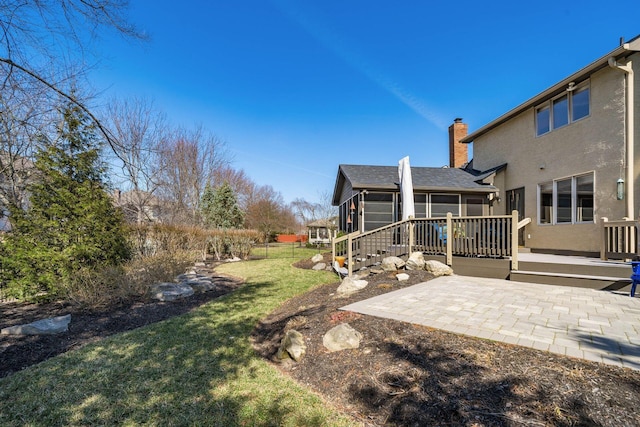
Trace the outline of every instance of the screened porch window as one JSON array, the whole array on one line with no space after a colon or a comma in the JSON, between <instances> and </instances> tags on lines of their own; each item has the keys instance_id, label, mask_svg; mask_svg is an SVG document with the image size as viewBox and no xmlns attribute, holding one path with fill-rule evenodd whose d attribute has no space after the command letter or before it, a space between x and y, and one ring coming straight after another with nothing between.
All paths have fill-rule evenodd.
<instances>
[{"instance_id":1,"label":"screened porch window","mask_svg":"<svg viewBox=\"0 0 640 427\"><path fill-rule=\"evenodd\" d=\"M364 231L368 231L390 224L394 222L394 212L393 193L377 193L367 192L364 197Z\"/></svg>"},{"instance_id":2,"label":"screened porch window","mask_svg":"<svg viewBox=\"0 0 640 427\"><path fill-rule=\"evenodd\" d=\"M483 216L483 208L484 204L483 199L479 198L466 198L466 216Z\"/></svg>"},{"instance_id":3,"label":"screened porch window","mask_svg":"<svg viewBox=\"0 0 640 427\"><path fill-rule=\"evenodd\" d=\"M417 218L427 218L427 194L414 194L415 216Z\"/></svg>"},{"instance_id":4,"label":"screened porch window","mask_svg":"<svg viewBox=\"0 0 640 427\"><path fill-rule=\"evenodd\" d=\"M435 194L430 195L430 204L431 212L430 217L435 218L442 217L446 217L447 213L451 212L453 216L460 216L460 195Z\"/></svg>"}]
</instances>

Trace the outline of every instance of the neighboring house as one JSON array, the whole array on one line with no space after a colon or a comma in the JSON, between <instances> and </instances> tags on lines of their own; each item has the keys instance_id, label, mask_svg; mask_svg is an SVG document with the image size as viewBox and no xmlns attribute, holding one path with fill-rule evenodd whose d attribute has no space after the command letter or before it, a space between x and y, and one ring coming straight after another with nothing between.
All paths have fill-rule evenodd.
<instances>
[{"instance_id":1,"label":"neighboring house","mask_svg":"<svg viewBox=\"0 0 640 427\"><path fill-rule=\"evenodd\" d=\"M500 166L484 171L479 171L469 168L467 162L467 146L458 141L467 134L467 125L457 118L449 128L450 167L411 167L414 194L415 218L438 217L445 217L449 211L455 216L481 216L493 213L492 205L495 201L498 188L493 185L493 180ZM343 165L339 167L332 200L334 206L339 206L338 230L346 232L360 231L366 232L398 221L402 218L398 166Z\"/></svg>"},{"instance_id":2,"label":"neighboring house","mask_svg":"<svg viewBox=\"0 0 640 427\"><path fill-rule=\"evenodd\" d=\"M150 193L144 191L134 190L123 192L116 190L113 196L115 206L121 208L127 222L140 224L152 222L161 222L161 203L158 198Z\"/></svg>"},{"instance_id":3,"label":"neighboring house","mask_svg":"<svg viewBox=\"0 0 640 427\"><path fill-rule=\"evenodd\" d=\"M334 216L333 218L317 220L307 224L308 234L308 242L311 244L327 245L331 243L331 240L337 236L337 228L338 218Z\"/></svg>"},{"instance_id":4,"label":"neighboring house","mask_svg":"<svg viewBox=\"0 0 640 427\"><path fill-rule=\"evenodd\" d=\"M601 220L638 219L640 194L639 172L640 134L636 125L640 123L640 38L636 37L627 43L623 43L612 51L472 133L462 138L461 143L473 143L473 168L479 170L496 169L493 185L499 190L493 204L493 214L504 214L518 209L521 218L530 218L520 237L520 244L541 252L596 254L602 243Z\"/></svg>"}]
</instances>

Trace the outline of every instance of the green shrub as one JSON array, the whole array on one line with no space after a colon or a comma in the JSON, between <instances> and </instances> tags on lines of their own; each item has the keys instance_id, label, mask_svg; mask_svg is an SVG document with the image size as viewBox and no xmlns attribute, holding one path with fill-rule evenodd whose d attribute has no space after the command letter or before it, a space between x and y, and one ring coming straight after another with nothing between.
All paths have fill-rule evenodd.
<instances>
[{"instance_id":1,"label":"green shrub","mask_svg":"<svg viewBox=\"0 0 640 427\"><path fill-rule=\"evenodd\" d=\"M104 184L105 167L99 158L100 146L89 118L75 105L67 105L61 111L63 119L56 141L48 141L36 155L34 181L27 187L30 195L28 207L10 206L11 232L7 233L0 247L0 279L3 283L8 296L23 299L53 299L71 282L80 270L114 267L129 259L130 254L125 235L123 216L114 207Z\"/></svg>"}]
</instances>

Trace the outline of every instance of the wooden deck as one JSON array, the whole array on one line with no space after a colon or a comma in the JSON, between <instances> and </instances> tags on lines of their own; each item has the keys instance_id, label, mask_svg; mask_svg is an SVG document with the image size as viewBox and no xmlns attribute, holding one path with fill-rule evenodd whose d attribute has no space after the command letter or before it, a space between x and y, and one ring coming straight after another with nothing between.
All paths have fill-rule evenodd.
<instances>
[{"instance_id":1,"label":"wooden deck","mask_svg":"<svg viewBox=\"0 0 640 427\"><path fill-rule=\"evenodd\" d=\"M631 265L625 261L602 260L597 258L529 253L519 253L519 267L517 271L511 271L510 280L523 282L538 283L568 286L575 286L614 291L626 292L630 290Z\"/></svg>"},{"instance_id":2,"label":"wooden deck","mask_svg":"<svg viewBox=\"0 0 640 427\"><path fill-rule=\"evenodd\" d=\"M630 289L631 266L627 262L603 258L625 259L637 252L637 247L626 243L637 243L636 239L626 238L638 230L638 224L626 220L623 224L605 222L603 228L603 247L607 248L599 258L532 253L518 248L516 236L519 228L527 224L525 220L519 222L515 210L511 215L484 217L452 217L450 213L444 218L412 218L364 233L356 232L333 240L332 248L333 256L342 256L347 260L348 274L378 264L384 257L395 256L406 259L410 253L418 251L423 253L426 259L438 260L452 267L456 274L470 276L505 279L522 282L583 287L625 292Z\"/></svg>"},{"instance_id":3,"label":"wooden deck","mask_svg":"<svg viewBox=\"0 0 640 427\"><path fill-rule=\"evenodd\" d=\"M542 254L521 252L517 255L519 259L518 270L511 269L511 260L507 258L503 259L498 259L471 257L453 257L451 265L457 275L504 279L521 282L580 287L626 293L630 291L631 264L621 261L604 261L597 258ZM428 259L434 259L444 262L445 256L434 256L424 255Z\"/></svg>"}]
</instances>

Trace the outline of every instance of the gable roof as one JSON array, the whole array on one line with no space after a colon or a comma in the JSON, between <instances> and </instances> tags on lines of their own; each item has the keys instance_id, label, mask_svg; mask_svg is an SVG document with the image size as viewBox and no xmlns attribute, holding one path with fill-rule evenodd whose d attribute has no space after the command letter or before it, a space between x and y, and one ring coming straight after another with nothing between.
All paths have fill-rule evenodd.
<instances>
[{"instance_id":1,"label":"gable roof","mask_svg":"<svg viewBox=\"0 0 640 427\"><path fill-rule=\"evenodd\" d=\"M419 167L411 166L411 172L414 191L465 192L489 193L497 191L497 188L491 185L482 184L476 176L462 169L443 167ZM342 189L344 183L347 179L354 190L383 190L398 191L399 185L398 166L349 165L341 164L339 167L333 197L334 206L339 203L339 193Z\"/></svg>"},{"instance_id":2,"label":"gable roof","mask_svg":"<svg viewBox=\"0 0 640 427\"><path fill-rule=\"evenodd\" d=\"M310 222L305 225L308 227L323 227L330 228L334 227L338 220L338 219L337 215L333 217L324 219L320 219Z\"/></svg>"},{"instance_id":3,"label":"gable roof","mask_svg":"<svg viewBox=\"0 0 640 427\"><path fill-rule=\"evenodd\" d=\"M477 170L473 168L473 160L467 164L467 166L463 169L475 176L476 182L481 183L491 183L493 179L497 173L503 170L507 167L507 163L502 164L484 171Z\"/></svg>"},{"instance_id":4,"label":"gable roof","mask_svg":"<svg viewBox=\"0 0 640 427\"><path fill-rule=\"evenodd\" d=\"M491 122L461 139L460 142L465 143L469 143L507 121L525 111L565 91L571 82L577 85L588 78L593 73L608 66L609 58L619 59L627 56L634 52L640 51L640 34L628 42L621 45L617 48L573 74L567 77L549 88L533 97Z\"/></svg>"}]
</instances>

